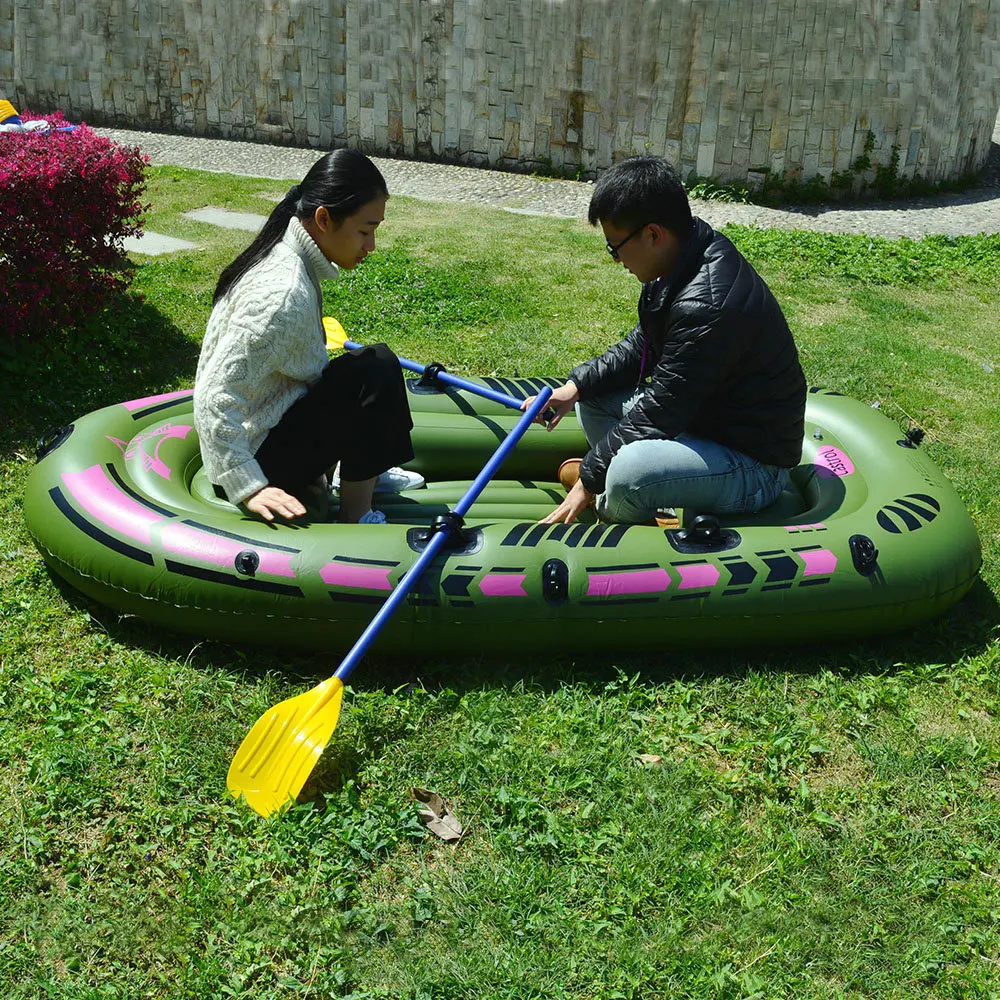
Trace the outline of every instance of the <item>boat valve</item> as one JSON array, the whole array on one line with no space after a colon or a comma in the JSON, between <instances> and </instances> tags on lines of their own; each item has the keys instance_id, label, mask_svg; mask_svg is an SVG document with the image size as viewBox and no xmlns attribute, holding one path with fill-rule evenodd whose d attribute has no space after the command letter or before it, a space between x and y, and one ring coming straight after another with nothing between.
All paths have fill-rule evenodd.
<instances>
[{"instance_id":1,"label":"boat valve","mask_svg":"<svg viewBox=\"0 0 1000 1000\"><path fill-rule=\"evenodd\" d=\"M253 577L260 565L260 558L257 552L252 550L247 549L238 553L234 561L234 567L240 575Z\"/></svg>"},{"instance_id":2,"label":"boat valve","mask_svg":"<svg viewBox=\"0 0 1000 1000\"><path fill-rule=\"evenodd\" d=\"M855 569L863 576L869 576L876 569L879 552L872 539L866 535L856 534L849 537L849 545Z\"/></svg>"}]
</instances>

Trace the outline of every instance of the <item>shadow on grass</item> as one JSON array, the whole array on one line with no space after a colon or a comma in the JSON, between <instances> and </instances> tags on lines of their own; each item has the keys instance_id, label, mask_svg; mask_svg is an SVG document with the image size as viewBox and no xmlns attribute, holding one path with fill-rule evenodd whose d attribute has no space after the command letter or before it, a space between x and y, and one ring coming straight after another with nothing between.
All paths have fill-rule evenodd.
<instances>
[{"instance_id":1,"label":"shadow on grass","mask_svg":"<svg viewBox=\"0 0 1000 1000\"><path fill-rule=\"evenodd\" d=\"M406 697L408 685L434 693L452 692L456 699L471 691L527 685L544 694L570 684L597 698L623 674L647 685L725 677L737 682L751 674L806 675L829 670L844 676L883 676L921 664L952 664L984 653L996 638L999 606L989 587L979 578L969 593L950 613L918 628L876 639L787 647L771 647L729 651L663 650L642 654L587 656L569 654L546 657L528 650L520 657L457 656L409 660L368 656L351 678L351 687L358 692ZM89 613L94 625L119 643L208 672L226 672L250 680L276 674L290 686L274 698L277 702L333 674L347 649L309 654L258 646L241 646L165 631L134 617L122 618L92 601L56 577L51 577L68 603ZM297 800L322 811L328 795L339 793L373 759L381 757L394 743L407 738L406 712L378 712L378 723L352 721L350 695L345 702L339 726ZM251 711L244 720L244 736L257 719Z\"/></svg>"},{"instance_id":2,"label":"shadow on grass","mask_svg":"<svg viewBox=\"0 0 1000 1000\"><path fill-rule=\"evenodd\" d=\"M133 295L122 296L103 312L73 330L55 330L41 338L16 342L0 341L0 388L3 398L4 419L0 423L0 455L19 449L32 454L37 440L49 425L59 426L100 407L172 388L180 378L193 376L199 347L157 309Z\"/></svg>"},{"instance_id":3,"label":"shadow on grass","mask_svg":"<svg viewBox=\"0 0 1000 1000\"><path fill-rule=\"evenodd\" d=\"M783 673L808 674L830 669L847 675L882 674L906 664L950 664L985 653L1000 631L1000 603L985 582L979 577L969 592L948 614L917 627L876 638L827 641L795 646L768 645L737 649L665 649L615 654L544 654L527 648L523 654L490 654L481 650L474 655L446 654L419 657L367 655L351 677L350 686L359 691L390 691L416 683L433 690L451 689L459 694L489 686L512 686L528 683L542 691L551 691L567 683L592 687L595 694L621 673L636 674L649 683L727 676L737 679L749 673ZM133 617L119 617L115 612L96 603L56 576L49 574L64 598L73 606L88 613L99 628L120 643L156 654L254 678L277 672L293 686L317 683L334 673L348 648L319 653L256 645L239 645L168 631Z\"/></svg>"}]
</instances>

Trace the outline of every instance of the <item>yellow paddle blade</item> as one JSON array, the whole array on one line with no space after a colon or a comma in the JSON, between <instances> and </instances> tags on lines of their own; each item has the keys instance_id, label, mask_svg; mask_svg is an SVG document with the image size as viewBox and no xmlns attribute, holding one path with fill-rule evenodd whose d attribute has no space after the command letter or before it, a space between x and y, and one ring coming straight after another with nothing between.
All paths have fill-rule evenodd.
<instances>
[{"instance_id":1,"label":"yellow paddle blade","mask_svg":"<svg viewBox=\"0 0 1000 1000\"><path fill-rule=\"evenodd\" d=\"M330 351L337 350L342 350L348 338L347 334L340 322L334 317L325 316L322 321L326 337L326 349Z\"/></svg>"},{"instance_id":2,"label":"yellow paddle blade","mask_svg":"<svg viewBox=\"0 0 1000 1000\"><path fill-rule=\"evenodd\" d=\"M266 816L285 809L294 802L336 727L341 709L344 685L340 679L331 677L307 692L279 703L261 716L241 743L228 771L227 786L233 797L244 796L248 804L259 814Z\"/></svg>"}]
</instances>

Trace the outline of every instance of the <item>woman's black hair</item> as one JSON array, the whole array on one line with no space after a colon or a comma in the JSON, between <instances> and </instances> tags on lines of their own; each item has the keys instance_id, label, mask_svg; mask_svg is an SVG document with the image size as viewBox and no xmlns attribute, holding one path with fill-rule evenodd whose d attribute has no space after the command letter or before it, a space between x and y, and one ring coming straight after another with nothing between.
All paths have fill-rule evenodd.
<instances>
[{"instance_id":1,"label":"woman's black hair","mask_svg":"<svg viewBox=\"0 0 1000 1000\"><path fill-rule=\"evenodd\" d=\"M606 170L598 179L589 205L588 218L591 225L597 225L599 221L607 221L621 228L631 230L648 223L658 223L682 240L686 239L692 229L693 221L687 194L675 169L663 157L647 156L635 156L623 160Z\"/></svg>"},{"instance_id":2,"label":"woman's black hair","mask_svg":"<svg viewBox=\"0 0 1000 1000\"><path fill-rule=\"evenodd\" d=\"M244 274L268 255L272 249L282 238L293 215L303 218L312 218L318 207L325 206L335 221L340 221L355 213L369 202L379 197L388 197L387 185L381 173L372 161L360 151L342 148L325 155L314 164L300 184L294 186L272 212L267 221L251 245L223 270L213 296L214 306Z\"/></svg>"}]
</instances>

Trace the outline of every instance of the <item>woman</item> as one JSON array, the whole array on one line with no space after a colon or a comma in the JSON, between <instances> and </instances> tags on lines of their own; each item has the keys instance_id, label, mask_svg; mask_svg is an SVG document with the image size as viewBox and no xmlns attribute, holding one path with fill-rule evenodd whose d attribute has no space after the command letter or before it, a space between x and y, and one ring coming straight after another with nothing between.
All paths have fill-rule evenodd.
<instances>
[{"instance_id":1,"label":"woman","mask_svg":"<svg viewBox=\"0 0 1000 1000\"><path fill-rule=\"evenodd\" d=\"M411 420L398 358L383 344L362 348L328 360L322 326L322 280L336 280L341 269L352 270L374 249L376 228L383 221L388 193L384 179L370 159L355 150L341 149L323 156L276 207L254 242L221 273L196 372L194 414L206 473L220 495L267 520L299 517L307 512L301 496L319 480L325 488L325 472L340 461L340 520L349 522L384 523L384 515L370 506L378 475L389 469L392 489L412 488L423 483L422 477L391 467L412 459Z\"/></svg>"}]
</instances>

